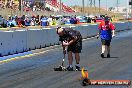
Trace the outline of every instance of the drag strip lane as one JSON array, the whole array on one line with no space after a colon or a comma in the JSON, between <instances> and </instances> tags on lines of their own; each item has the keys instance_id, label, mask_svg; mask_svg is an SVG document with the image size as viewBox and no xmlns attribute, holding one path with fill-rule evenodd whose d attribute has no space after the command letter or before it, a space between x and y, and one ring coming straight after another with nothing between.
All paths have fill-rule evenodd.
<instances>
[{"instance_id":1,"label":"drag strip lane","mask_svg":"<svg viewBox=\"0 0 132 88\"><path fill-rule=\"evenodd\" d=\"M79 77L81 77L81 73L79 72L57 72L53 71L53 66L57 66L61 63L63 55L62 54L62 49L58 48L40 55L34 56L35 57L30 57L23 59L12 61L8 63L2 64L0 66L0 88L83 88L80 83L79 81ZM81 56L81 60L80 65L86 67L84 68L88 69L89 75L91 79L128 79L132 80L132 64L131 66L132 61L131 56L132 58L132 48L131 44L132 44L131 38L132 33L130 30L128 36L126 31L126 35L123 31L120 35L122 34L124 36L119 36L115 37L112 41L112 47L111 54L112 58L103 58L105 59L100 58L100 44L101 46L100 40L94 39L86 41L83 42L83 48ZM93 86L90 88L128 88L126 87L107 87ZM66 66L67 64L67 58L65 64ZM72 64L75 64L75 60L74 63Z\"/></svg>"}]
</instances>

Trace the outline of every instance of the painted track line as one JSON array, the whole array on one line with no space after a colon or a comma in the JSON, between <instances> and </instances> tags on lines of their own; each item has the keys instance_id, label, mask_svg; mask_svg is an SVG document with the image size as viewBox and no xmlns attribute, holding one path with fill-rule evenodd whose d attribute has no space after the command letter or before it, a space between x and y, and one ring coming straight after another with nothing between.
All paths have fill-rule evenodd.
<instances>
[{"instance_id":1,"label":"painted track line","mask_svg":"<svg viewBox=\"0 0 132 88\"><path fill-rule=\"evenodd\" d=\"M6 63L12 61L21 59L26 58L33 57L34 56L43 54L52 50L55 50L53 49L48 49L50 50L46 50L41 52L30 54L22 56L12 57L14 58L8 58L4 60L2 60L1 59L0 64Z\"/></svg>"}]
</instances>

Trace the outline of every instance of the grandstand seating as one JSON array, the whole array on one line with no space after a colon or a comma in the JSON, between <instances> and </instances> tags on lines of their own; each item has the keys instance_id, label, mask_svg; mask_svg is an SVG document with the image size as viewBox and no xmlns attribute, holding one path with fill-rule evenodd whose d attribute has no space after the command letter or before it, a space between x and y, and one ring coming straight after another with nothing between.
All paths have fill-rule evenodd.
<instances>
[{"instance_id":1,"label":"grandstand seating","mask_svg":"<svg viewBox=\"0 0 132 88\"><path fill-rule=\"evenodd\" d=\"M56 8L59 8L60 7L60 3L61 5L62 7L62 11L65 12L71 12L71 13L76 11L74 10L70 7L66 5L63 3L56 2L58 1L54 0L46 0L46 3Z\"/></svg>"}]
</instances>

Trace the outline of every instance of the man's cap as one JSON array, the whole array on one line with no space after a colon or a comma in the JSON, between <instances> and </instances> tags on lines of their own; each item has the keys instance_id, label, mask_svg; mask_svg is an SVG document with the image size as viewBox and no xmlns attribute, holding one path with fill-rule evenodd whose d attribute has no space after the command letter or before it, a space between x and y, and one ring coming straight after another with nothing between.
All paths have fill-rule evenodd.
<instances>
[{"instance_id":1,"label":"man's cap","mask_svg":"<svg viewBox=\"0 0 132 88\"><path fill-rule=\"evenodd\" d=\"M110 20L109 17L105 17L104 20L105 21L109 21Z\"/></svg>"}]
</instances>

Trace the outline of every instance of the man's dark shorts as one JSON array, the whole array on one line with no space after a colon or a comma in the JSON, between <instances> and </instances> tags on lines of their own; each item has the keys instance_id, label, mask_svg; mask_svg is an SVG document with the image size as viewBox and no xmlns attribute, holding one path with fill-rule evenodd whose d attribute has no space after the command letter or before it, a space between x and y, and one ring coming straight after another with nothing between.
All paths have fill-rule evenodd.
<instances>
[{"instance_id":1,"label":"man's dark shorts","mask_svg":"<svg viewBox=\"0 0 132 88\"><path fill-rule=\"evenodd\" d=\"M81 53L82 47L82 41L77 41L79 42L76 42L73 44L69 46L68 47L67 52L72 51L74 53Z\"/></svg>"},{"instance_id":2,"label":"man's dark shorts","mask_svg":"<svg viewBox=\"0 0 132 88\"><path fill-rule=\"evenodd\" d=\"M106 40L102 39L101 41L103 46L104 45L110 46L111 40Z\"/></svg>"}]
</instances>

